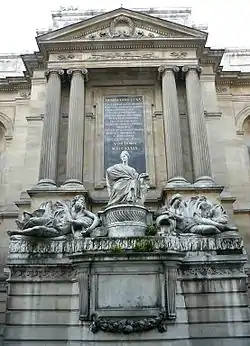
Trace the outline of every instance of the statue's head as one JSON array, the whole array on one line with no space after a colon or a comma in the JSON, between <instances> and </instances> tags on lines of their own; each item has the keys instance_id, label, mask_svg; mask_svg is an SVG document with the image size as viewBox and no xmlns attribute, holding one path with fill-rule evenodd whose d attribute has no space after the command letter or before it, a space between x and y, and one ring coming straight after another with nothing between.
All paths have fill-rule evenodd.
<instances>
[{"instance_id":1,"label":"statue's head","mask_svg":"<svg viewBox=\"0 0 250 346\"><path fill-rule=\"evenodd\" d=\"M128 152L129 151L122 151L120 155L120 157L123 163L126 162L127 163L130 156Z\"/></svg>"},{"instance_id":2,"label":"statue's head","mask_svg":"<svg viewBox=\"0 0 250 346\"><path fill-rule=\"evenodd\" d=\"M85 209L86 208L86 204L85 197L82 195L78 195L74 197L72 201L72 207L75 207L75 209L82 210L80 209Z\"/></svg>"},{"instance_id":3,"label":"statue's head","mask_svg":"<svg viewBox=\"0 0 250 346\"><path fill-rule=\"evenodd\" d=\"M177 208L179 207L183 199L183 198L180 194L177 194L173 195L169 202L170 206L175 206Z\"/></svg>"},{"instance_id":4,"label":"statue's head","mask_svg":"<svg viewBox=\"0 0 250 346\"><path fill-rule=\"evenodd\" d=\"M210 217L212 212L212 206L206 198L204 198L204 200L203 198L199 204L199 207L201 214L202 217Z\"/></svg>"}]
</instances>

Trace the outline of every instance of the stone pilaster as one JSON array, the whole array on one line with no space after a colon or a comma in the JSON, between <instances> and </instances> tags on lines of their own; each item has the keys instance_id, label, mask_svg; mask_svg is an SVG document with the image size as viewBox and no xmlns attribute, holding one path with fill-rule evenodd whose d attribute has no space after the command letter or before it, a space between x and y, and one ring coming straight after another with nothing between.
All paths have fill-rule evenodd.
<instances>
[{"instance_id":1,"label":"stone pilaster","mask_svg":"<svg viewBox=\"0 0 250 346\"><path fill-rule=\"evenodd\" d=\"M59 130L60 116L61 94L61 77L64 73L64 71L60 69L52 69L54 70L49 70L45 73L47 77L46 105L43 128L42 145L41 149L40 170L40 174L39 179L38 186L55 187L56 183L57 166L58 146Z\"/></svg>"},{"instance_id":2,"label":"stone pilaster","mask_svg":"<svg viewBox=\"0 0 250 346\"><path fill-rule=\"evenodd\" d=\"M183 165L182 148L180 126L180 119L178 106L177 87L176 89L175 73L179 71L179 68L175 66L161 66L158 70L162 75L162 92L163 114L164 129L165 139L165 143L167 162L168 186L187 185L187 181L183 177Z\"/></svg>"},{"instance_id":3,"label":"stone pilaster","mask_svg":"<svg viewBox=\"0 0 250 346\"><path fill-rule=\"evenodd\" d=\"M199 73L201 72L201 68L198 66L184 66L182 70L186 75L186 85L187 103L189 122L191 141L193 164L195 182L195 185L200 186L204 186L213 185L214 183L211 177L211 172L209 152L206 128L205 120L204 109L202 98L201 86L199 78Z\"/></svg>"},{"instance_id":4,"label":"stone pilaster","mask_svg":"<svg viewBox=\"0 0 250 346\"><path fill-rule=\"evenodd\" d=\"M67 188L76 187L83 187L83 170L84 148L85 115L85 78L87 75L87 69L71 69L66 72L72 76L71 79L70 93L69 108L68 138L67 150L66 165L66 180L63 186Z\"/></svg>"}]
</instances>

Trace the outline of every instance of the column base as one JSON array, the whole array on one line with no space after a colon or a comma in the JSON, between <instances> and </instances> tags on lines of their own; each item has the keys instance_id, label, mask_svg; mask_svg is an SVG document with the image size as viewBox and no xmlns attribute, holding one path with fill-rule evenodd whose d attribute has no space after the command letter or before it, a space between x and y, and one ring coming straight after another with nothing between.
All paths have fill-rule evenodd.
<instances>
[{"instance_id":1,"label":"column base","mask_svg":"<svg viewBox=\"0 0 250 346\"><path fill-rule=\"evenodd\" d=\"M39 181L35 187L39 189L39 188L44 189L44 188L53 189L57 189L56 182L54 180L50 179L43 179L39 180Z\"/></svg>"},{"instance_id":2,"label":"column base","mask_svg":"<svg viewBox=\"0 0 250 346\"><path fill-rule=\"evenodd\" d=\"M85 187L84 187L82 182L80 180L76 179L67 179L60 187L60 189L69 190L81 190L86 191Z\"/></svg>"},{"instance_id":3,"label":"column base","mask_svg":"<svg viewBox=\"0 0 250 346\"><path fill-rule=\"evenodd\" d=\"M169 179L167 183L167 187L172 187L183 186L187 186L191 185L185 178L181 177L176 177Z\"/></svg>"},{"instance_id":4,"label":"column base","mask_svg":"<svg viewBox=\"0 0 250 346\"><path fill-rule=\"evenodd\" d=\"M204 176L197 178L194 183L194 186L201 187L214 186L215 184L215 183L211 177L207 176Z\"/></svg>"}]
</instances>

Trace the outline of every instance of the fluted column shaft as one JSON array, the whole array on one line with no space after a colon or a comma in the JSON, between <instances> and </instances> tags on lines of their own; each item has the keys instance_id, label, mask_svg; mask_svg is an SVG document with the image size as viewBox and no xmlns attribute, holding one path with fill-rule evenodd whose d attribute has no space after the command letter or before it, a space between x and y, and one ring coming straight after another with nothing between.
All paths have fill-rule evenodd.
<instances>
[{"instance_id":1,"label":"fluted column shaft","mask_svg":"<svg viewBox=\"0 0 250 346\"><path fill-rule=\"evenodd\" d=\"M84 99L85 89L85 78L87 74L87 69L71 69L66 72L72 76L71 79L70 91L69 110L68 137L67 153L66 162L66 181L64 184L68 186L75 185L82 185L83 175L84 142L85 120L85 103Z\"/></svg>"},{"instance_id":2,"label":"fluted column shaft","mask_svg":"<svg viewBox=\"0 0 250 346\"><path fill-rule=\"evenodd\" d=\"M166 66L161 66L158 71L162 74L162 91L163 113L164 128L167 163L168 181L168 185L178 185L187 184L187 181L183 177L183 162L182 147L180 127L180 118L179 113L177 91L175 77L175 73L179 71L179 68L175 66L170 67Z\"/></svg>"},{"instance_id":3,"label":"fluted column shaft","mask_svg":"<svg viewBox=\"0 0 250 346\"><path fill-rule=\"evenodd\" d=\"M214 183L211 177L211 171L210 162L209 151L205 119L203 103L202 99L201 86L199 78L199 74L201 70L201 68L197 66L184 66L182 71L186 73L186 88L187 102L189 122L191 141L194 175L195 180L195 184L204 185L210 185Z\"/></svg>"},{"instance_id":4,"label":"fluted column shaft","mask_svg":"<svg viewBox=\"0 0 250 346\"><path fill-rule=\"evenodd\" d=\"M47 83L46 100L46 104L44 120L43 128L42 143L41 151L40 168L40 172L39 181L38 185L49 185L53 186L56 184L57 164L58 146L59 132L60 116L61 94L61 76L65 72L62 70L49 70L45 73L48 79Z\"/></svg>"}]
</instances>

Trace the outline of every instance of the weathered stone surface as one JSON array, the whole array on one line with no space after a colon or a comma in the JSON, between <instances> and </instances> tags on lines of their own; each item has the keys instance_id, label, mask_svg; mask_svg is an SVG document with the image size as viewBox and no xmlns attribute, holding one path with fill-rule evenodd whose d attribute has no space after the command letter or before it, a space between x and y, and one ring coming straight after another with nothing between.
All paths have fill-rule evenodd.
<instances>
[{"instance_id":1,"label":"weathered stone surface","mask_svg":"<svg viewBox=\"0 0 250 346\"><path fill-rule=\"evenodd\" d=\"M191 234L210 235L215 235L224 232L237 232L237 227L230 225L226 211L221 204L215 204L211 202L204 196L194 196L184 199L182 195L178 194L174 194L170 199L166 205L161 209L160 214L157 218L156 223L160 228L158 234L163 236L166 234L183 234L187 233Z\"/></svg>"},{"instance_id":2,"label":"weathered stone surface","mask_svg":"<svg viewBox=\"0 0 250 346\"><path fill-rule=\"evenodd\" d=\"M243 239L237 235L231 236L226 236L207 237L197 236L190 237L182 236L154 237L103 238L83 238L68 240L48 240L40 242L34 242L30 237L25 237L10 239L9 258L11 259L12 254L21 253L45 254L50 253L62 253L87 252L115 252L116 249L124 250L132 250L140 252L147 251L151 252L156 251L179 251L183 252L214 251L238 251L242 253L243 249Z\"/></svg>"}]
</instances>

